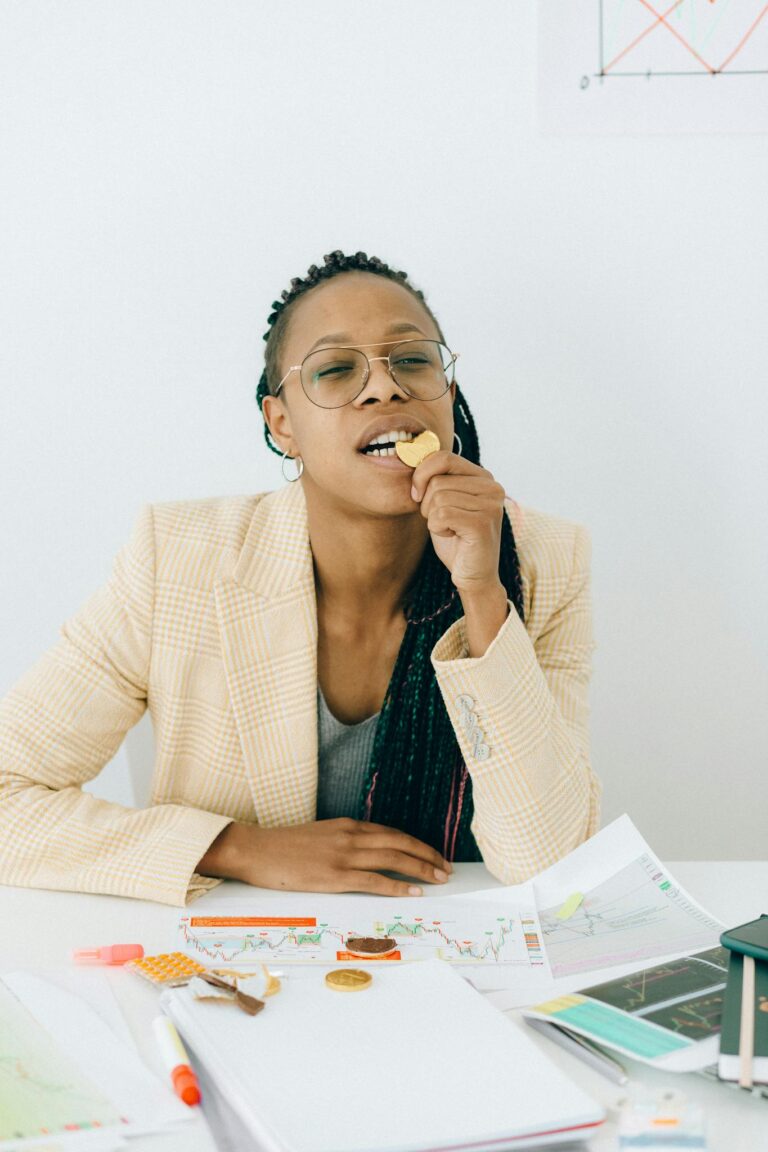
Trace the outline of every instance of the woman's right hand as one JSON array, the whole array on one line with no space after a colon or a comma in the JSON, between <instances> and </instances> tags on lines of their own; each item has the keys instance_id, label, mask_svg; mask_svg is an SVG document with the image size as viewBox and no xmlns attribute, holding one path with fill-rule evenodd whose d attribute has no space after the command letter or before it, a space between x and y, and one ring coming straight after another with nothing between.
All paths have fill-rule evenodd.
<instances>
[{"instance_id":1,"label":"woman's right hand","mask_svg":"<svg viewBox=\"0 0 768 1152\"><path fill-rule=\"evenodd\" d=\"M353 892L392 896L420 896L423 890L417 885L382 875L382 871L395 872L425 883L445 883L453 868L434 848L401 831L381 825L345 818L339 818L292 826L272 828L232 823L221 832L195 868L200 875L237 879L259 887L296 891Z\"/></svg>"}]
</instances>

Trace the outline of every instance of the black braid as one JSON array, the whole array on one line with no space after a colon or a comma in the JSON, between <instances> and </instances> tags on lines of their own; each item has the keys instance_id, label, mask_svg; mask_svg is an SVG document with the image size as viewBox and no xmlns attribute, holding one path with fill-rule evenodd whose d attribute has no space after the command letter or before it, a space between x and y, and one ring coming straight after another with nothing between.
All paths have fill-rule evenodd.
<instances>
[{"instance_id":1,"label":"black braid","mask_svg":"<svg viewBox=\"0 0 768 1152\"><path fill-rule=\"evenodd\" d=\"M358 816L405 831L430 844L450 860L482 860L481 854L470 829L473 813L471 781L431 666L431 651L442 635L463 613L461 601L448 570L428 542L407 600L406 628L378 722ZM290 290L281 292L282 301L273 301L266 334L265 366L256 393L258 404L277 388L279 355L295 299L332 277L348 271L367 271L399 282L421 301L445 343L444 336L422 293L408 282L407 273L394 270L377 258L359 252L350 257L337 250L324 257L324 267L311 266L305 279L293 278ZM522 587L516 546L509 516L503 517L499 576L520 618L524 618ZM453 408L454 427L462 442L462 456L480 464L479 444L473 417L457 384ZM269 435L265 421L265 439L270 449L281 454Z\"/></svg>"}]
</instances>

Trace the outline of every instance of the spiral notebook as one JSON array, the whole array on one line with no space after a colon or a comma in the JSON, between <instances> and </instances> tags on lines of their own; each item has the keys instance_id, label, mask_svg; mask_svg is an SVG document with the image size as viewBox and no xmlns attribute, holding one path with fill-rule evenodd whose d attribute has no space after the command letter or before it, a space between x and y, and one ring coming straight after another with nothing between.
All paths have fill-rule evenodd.
<instances>
[{"instance_id":1,"label":"spiral notebook","mask_svg":"<svg viewBox=\"0 0 768 1152\"><path fill-rule=\"evenodd\" d=\"M321 971L288 976L260 1014L251 1018L228 1004L196 1000L188 987L166 991L162 1006L176 1024L193 1060L201 1066L227 1106L232 1109L260 1152L494 1152L589 1138L604 1118L603 1110L557 1068L520 1026L494 1009L445 962L432 960L374 971L372 984L363 991L341 993L326 987Z\"/></svg>"}]
</instances>

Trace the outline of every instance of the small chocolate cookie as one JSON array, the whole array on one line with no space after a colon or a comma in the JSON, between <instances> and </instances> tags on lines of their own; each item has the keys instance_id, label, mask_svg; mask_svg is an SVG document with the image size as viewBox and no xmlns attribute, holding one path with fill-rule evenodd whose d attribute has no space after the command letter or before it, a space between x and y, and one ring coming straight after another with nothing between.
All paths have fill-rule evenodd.
<instances>
[{"instance_id":1,"label":"small chocolate cookie","mask_svg":"<svg viewBox=\"0 0 768 1152\"><path fill-rule=\"evenodd\" d=\"M398 947L395 939L387 937L383 938L365 937L351 937L346 940L346 950L358 956L378 956L390 953Z\"/></svg>"}]
</instances>

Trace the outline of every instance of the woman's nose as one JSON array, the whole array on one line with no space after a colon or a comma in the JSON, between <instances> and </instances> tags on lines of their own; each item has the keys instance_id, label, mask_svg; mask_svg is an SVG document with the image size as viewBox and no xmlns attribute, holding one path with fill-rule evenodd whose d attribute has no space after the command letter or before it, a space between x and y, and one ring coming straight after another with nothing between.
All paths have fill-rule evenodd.
<instances>
[{"instance_id":1,"label":"woman's nose","mask_svg":"<svg viewBox=\"0 0 768 1152\"><path fill-rule=\"evenodd\" d=\"M398 385L390 371L388 361L386 357L369 358L369 375L363 390L358 397L358 401L363 403L371 399L376 399L382 401L390 399L394 396L402 399L407 398L407 394Z\"/></svg>"}]
</instances>

